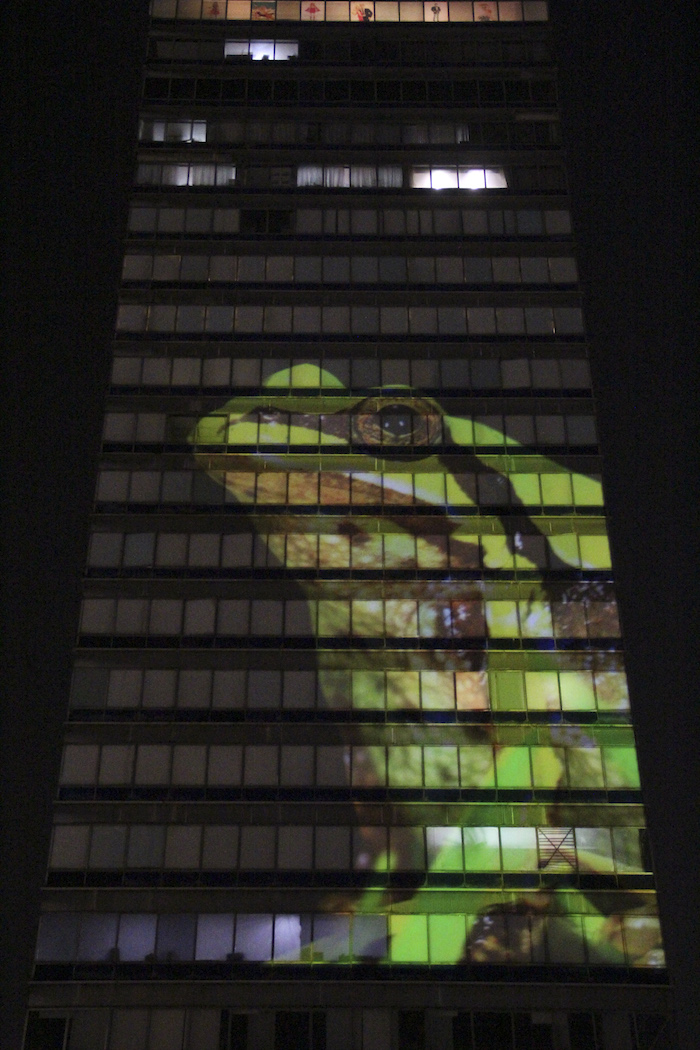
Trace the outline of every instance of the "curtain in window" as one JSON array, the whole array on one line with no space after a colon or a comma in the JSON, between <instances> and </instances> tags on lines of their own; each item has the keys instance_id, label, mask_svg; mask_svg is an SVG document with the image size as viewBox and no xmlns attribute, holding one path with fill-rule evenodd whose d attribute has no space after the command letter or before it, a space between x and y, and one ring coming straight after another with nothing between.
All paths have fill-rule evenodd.
<instances>
[{"instance_id":1,"label":"curtain in window","mask_svg":"<svg viewBox=\"0 0 700 1050\"><path fill-rule=\"evenodd\" d=\"M159 185L161 177L161 165L155 164L139 164L137 171L137 183L141 185Z\"/></svg>"},{"instance_id":2,"label":"curtain in window","mask_svg":"<svg viewBox=\"0 0 700 1050\"><path fill-rule=\"evenodd\" d=\"M300 165L297 169L297 186L321 186L324 182L323 166L319 165Z\"/></svg>"},{"instance_id":3,"label":"curtain in window","mask_svg":"<svg viewBox=\"0 0 700 1050\"><path fill-rule=\"evenodd\" d=\"M375 166L365 166L353 165L350 170L350 179L352 187L363 188L377 187L377 170Z\"/></svg>"},{"instance_id":4,"label":"curtain in window","mask_svg":"<svg viewBox=\"0 0 700 1050\"><path fill-rule=\"evenodd\" d=\"M418 145L427 144L429 140L428 135L428 127L424 124L416 125L404 125L402 129L402 140L404 144L411 145L417 144Z\"/></svg>"},{"instance_id":5,"label":"curtain in window","mask_svg":"<svg viewBox=\"0 0 700 1050\"><path fill-rule=\"evenodd\" d=\"M331 188L346 188L350 186L350 166L331 165L324 168L323 186Z\"/></svg>"},{"instance_id":6,"label":"curtain in window","mask_svg":"<svg viewBox=\"0 0 700 1050\"><path fill-rule=\"evenodd\" d=\"M401 167L397 165L380 165L378 169L378 176L377 185L381 188L397 188L403 186L403 171Z\"/></svg>"},{"instance_id":7,"label":"curtain in window","mask_svg":"<svg viewBox=\"0 0 700 1050\"><path fill-rule=\"evenodd\" d=\"M220 164L216 166L216 185L219 186L233 184L236 180L236 167L233 165L228 165Z\"/></svg>"},{"instance_id":8,"label":"curtain in window","mask_svg":"<svg viewBox=\"0 0 700 1050\"><path fill-rule=\"evenodd\" d=\"M196 164L190 166L187 185L192 186L211 186L215 184L216 178L216 166L212 164Z\"/></svg>"}]
</instances>

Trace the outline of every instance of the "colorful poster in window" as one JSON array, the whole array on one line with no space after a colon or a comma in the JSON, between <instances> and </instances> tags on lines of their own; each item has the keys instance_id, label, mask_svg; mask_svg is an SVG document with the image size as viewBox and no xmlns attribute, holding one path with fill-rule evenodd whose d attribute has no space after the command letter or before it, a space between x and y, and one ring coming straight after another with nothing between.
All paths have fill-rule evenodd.
<instances>
[{"instance_id":1,"label":"colorful poster in window","mask_svg":"<svg viewBox=\"0 0 700 1050\"><path fill-rule=\"evenodd\" d=\"M498 19L498 5L494 2L474 2L474 20L482 22L495 21Z\"/></svg>"},{"instance_id":2,"label":"colorful poster in window","mask_svg":"<svg viewBox=\"0 0 700 1050\"><path fill-rule=\"evenodd\" d=\"M301 3L301 20L306 21L323 21L325 16L325 4L324 0L309 0L309 3Z\"/></svg>"},{"instance_id":3,"label":"colorful poster in window","mask_svg":"<svg viewBox=\"0 0 700 1050\"><path fill-rule=\"evenodd\" d=\"M276 3L272 0L252 0L251 20L273 21L276 17Z\"/></svg>"},{"instance_id":4,"label":"colorful poster in window","mask_svg":"<svg viewBox=\"0 0 700 1050\"><path fill-rule=\"evenodd\" d=\"M223 19L226 17L226 5L225 0L204 0L202 8L202 18Z\"/></svg>"}]
</instances>

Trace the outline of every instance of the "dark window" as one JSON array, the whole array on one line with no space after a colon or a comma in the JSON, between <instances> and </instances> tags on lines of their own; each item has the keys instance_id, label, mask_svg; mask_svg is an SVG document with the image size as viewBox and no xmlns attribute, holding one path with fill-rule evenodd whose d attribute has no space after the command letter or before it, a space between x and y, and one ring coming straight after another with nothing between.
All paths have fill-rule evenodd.
<instances>
[{"instance_id":1,"label":"dark window","mask_svg":"<svg viewBox=\"0 0 700 1050\"><path fill-rule=\"evenodd\" d=\"M277 101L298 101L298 83L295 81L277 81L274 85L274 99Z\"/></svg>"},{"instance_id":2,"label":"dark window","mask_svg":"<svg viewBox=\"0 0 700 1050\"><path fill-rule=\"evenodd\" d=\"M366 38L361 40L353 40L350 44L350 61L355 65L361 65L374 60L374 41ZM329 50L327 48L327 55Z\"/></svg>"},{"instance_id":3,"label":"dark window","mask_svg":"<svg viewBox=\"0 0 700 1050\"><path fill-rule=\"evenodd\" d=\"M672 1038L671 1023L669 1018L662 1015L653 1014L649 1015L639 1013L629 1019L632 1023L633 1046L638 1050L671 1050L675 1042Z\"/></svg>"},{"instance_id":4,"label":"dark window","mask_svg":"<svg viewBox=\"0 0 700 1050\"><path fill-rule=\"evenodd\" d=\"M361 102L374 102L374 83L371 81L355 81L351 83L351 97L352 101Z\"/></svg>"},{"instance_id":5,"label":"dark window","mask_svg":"<svg viewBox=\"0 0 700 1050\"><path fill-rule=\"evenodd\" d=\"M160 100L168 98L169 82L168 78L152 78L150 77L145 79L144 90L144 100Z\"/></svg>"},{"instance_id":6,"label":"dark window","mask_svg":"<svg viewBox=\"0 0 700 1050\"><path fill-rule=\"evenodd\" d=\"M480 97L482 102L491 104L494 103L501 103L504 99L504 84L500 81L480 81L479 85Z\"/></svg>"},{"instance_id":7,"label":"dark window","mask_svg":"<svg viewBox=\"0 0 700 1050\"><path fill-rule=\"evenodd\" d=\"M63 1050L67 1023L67 1019L62 1017L47 1017L31 1012L28 1019L24 1046L24 1050Z\"/></svg>"},{"instance_id":8,"label":"dark window","mask_svg":"<svg viewBox=\"0 0 700 1050\"><path fill-rule=\"evenodd\" d=\"M195 89L195 80L187 78L174 78L171 82L170 98L176 100L189 100L194 97Z\"/></svg>"},{"instance_id":9,"label":"dark window","mask_svg":"<svg viewBox=\"0 0 700 1050\"><path fill-rule=\"evenodd\" d=\"M299 81L299 97L300 101L317 101L321 97L322 91L322 82L315 80Z\"/></svg>"},{"instance_id":10,"label":"dark window","mask_svg":"<svg viewBox=\"0 0 700 1050\"><path fill-rule=\"evenodd\" d=\"M241 234L255 234L267 232L267 215L266 210L250 209L240 211L240 230Z\"/></svg>"},{"instance_id":11,"label":"dark window","mask_svg":"<svg viewBox=\"0 0 700 1050\"><path fill-rule=\"evenodd\" d=\"M457 102L478 102L478 86L476 81L454 81L453 86L454 100Z\"/></svg>"},{"instance_id":12,"label":"dark window","mask_svg":"<svg viewBox=\"0 0 700 1050\"><path fill-rule=\"evenodd\" d=\"M221 93L221 82L217 80L201 80L197 80L196 93L197 100L206 101L218 101Z\"/></svg>"},{"instance_id":13,"label":"dark window","mask_svg":"<svg viewBox=\"0 0 700 1050\"><path fill-rule=\"evenodd\" d=\"M492 123L485 123L481 127L483 145L490 146L508 145L508 125Z\"/></svg>"},{"instance_id":14,"label":"dark window","mask_svg":"<svg viewBox=\"0 0 700 1050\"><path fill-rule=\"evenodd\" d=\"M275 1050L309 1050L309 1040L308 1036L309 1016L307 1012L277 1012L275 1019Z\"/></svg>"},{"instance_id":15,"label":"dark window","mask_svg":"<svg viewBox=\"0 0 700 1050\"><path fill-rule=\"evenodd\" d=\"M398 1017L398 1034L399 1050L425 1050L425 1016L423 1011L400 1011Z\"/></svg>"},{"instance_id":16,"label":"dark window","mask_svg":"<svg viewBox=\"0 0 700 1050\"><path fill-rule=\"evenodd\" d=\"M595 1015L588 1013L571 1013L568 1018L570 1046L571 1050L596 1050L601 1044L596 1038L596 1029L601 1026Z\"/></svg>"},{"instance_id":17,"label":"dark window","mask_svg":"<svg viewBox=\"0 0 700 1050\"><path fill-rule=\"evenodd\" d=\"M416 102L425 101L426 97L426 83L419 81L407 81L402 84L402 92L403 100L407 102Z\"/></svg>"},{"instance_id":18,"label":"dark window","mask_svg":"<svg viewBox=\"0 0 700 1050\"><path fill-rule=\"evenodd\" d=\"M428 82L428 97L430 101L443 102L449 102L452 98L451 83L447 81Z\"/></svg>"},{"instance_id":19,"label":"dark window","mask_svg":"<svg viewBox=\"0 0 700 1050\"><path fill-rule=\"evenodd\" d=\"M248 83L248 99L251 101L269 101L271 98L271 89L272 85L270 81L264 80L250 80Z\"/></svg>"},{"instance_id":20,"label":"dark window","mask_svg":"<svg viewBox=\"0 0 700 1050\"><path fill-rule=\"evenodd\" d=\"M505 82L505 91L506 101L510 103L527 103L530 97L529 86L529 82L525 81L511 81L509 80Z\"/></svg>"},{"instance_id":21,"label":"dark window","mask_svg":"<svg viewBox=\"0 0 700 1050\"><path fill-rule=\"evenodd\" d=\"M553 1036L551 1023L538 1021L538 1014L516 1013L513 1018L514 1022L516 1050L553 1050ZM592 1050L596 1047L592 1044Z\"/></svg>"},{"instance_id":22,"label":"dark window","mask_svg":"<svg viewBox=\"0 0 700 1050\"><path fill-rule=\"evenodd\" d=\"M286 210L271 210L268 214L268 228L269 232L278 234L285 233L290 233L292 229L293 212Z\"/></svg>"},{"instance_id":23,"label":"dark window","mask_svg":"<svg viewBox=\"0 0 700 1050\"><path fill-rule=\"evenodd\" d=\"M556 103L556 89L554 81L531 81L531 97L534 102L545 103Z\"/></svg>"},{"instance_id":24,"label":"dark window","mask_svg":"<svg viewBox=\"0 0 700 1050\"><path fill-rule=\"evenodd\" d=\"M527 59L527 49L524 43L512 41L513 42L503 41L503 60L508 63L524 63Z\"/></svg>"},{"instance_id":25,"label":"dark window","mask_svg":"<svg viewBox=\"0 0 700 1050\"><path fill-rule=\"evenodd\" d=\"M471 1015L470 1013L458 1013L453 1019L453 1044L454 1050L473 1050Z\"/></svg>"},{"instance_id":26,"label":"dark window","mask_svg":"<svg viewBox=\"0 0 700 1050\"><path fill-rule=\"evenodd\" d=\"M324 56L323 42L316 40L309 39L302 42L303 56L307 61L322 61Z\"/></svg>"},{"instance_id":27,"label":"dark window","mask_svg":"<svg viewBox=\"0 0 700 1050\"><path fill-rule=\"evenodd\" d=\"M222 87L222 99L225 101L237 101L245 99L245 82L240 79L223 80Z\"/></svg>"},{"instance_id":28,"label":"dark window","mask_svg":"<svg viewBox=\"0 0 700 1050\"><path fill-rule=\"evenodd\" d=\"M380 102L394 102L400 100L400 84L395 81L378 81L376 86L377 88L377 100Z\"/></svg>"},{"instance_id":29,"label":"dark window","mask_svg":"<svg viewBox=\"0 0 700 1050\"><path fill-rule=\"evenodd\" d=\"M475 1012L473 1016L474 1028L474 1050L513 1050L511 1014L507 1013L479 1013Z\"/></svg>"},{"instance_id":30,"label":"dark window","mask_svg":"<svg viewBox=\"0 0 700 1050\"><path fill-rule=\"evenodd\" d=\"M347 101L349 94L349 81L327 81L325 84L325 97L326 101L334 102Z\"/></svg>"},{"instance_id":31,"label":"dark window","mask_svg":"<svg viewBox=\"0 0 700 1050\"><path fill-rule=\"evenodd\" d=\"M248 1034L248 1015L222 1009L219 1044L219 1050L247 1050Z\"/></svg>"}]
</instances>

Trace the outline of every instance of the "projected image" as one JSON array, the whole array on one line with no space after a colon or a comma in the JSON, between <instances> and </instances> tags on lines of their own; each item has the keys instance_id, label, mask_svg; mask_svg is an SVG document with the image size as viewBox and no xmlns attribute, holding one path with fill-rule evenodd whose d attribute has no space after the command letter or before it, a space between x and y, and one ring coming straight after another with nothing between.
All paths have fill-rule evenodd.
<instances>
[{"instance_id":1,"label":"projected image","mask_svg":"<svg viewBox=\"0 0 700 1050\"><path fill-rule=\"evenodd\" d=\"M245 508L262 564L284 571L273 615L292 667L295 644L316 654L314 705L329 712L404 712L392 746L379 746L376 721L338 719L336 737L348 739L315 760L316 783L349 791L354 814L383 791L400 816L390 829L366 826L349 812L348 867L357 872L403 874L400 891L388 885L329 892L329 910L365 916L390 914L390 935L377 959L423 963L532 963L545 957L593 965L662 965L661 944L648 895L629 888L602 894L600 879L615 870L609 830L596 828L607 802L638 800L639 784L631 729L613 737L588 714L627 710L625 679L618 659L619 627L606 538L600 534L601 483L567 467L564 453L546 456L537 440L537 421L523 424L520 441L492 419L456 412L457 399L436 400L399 386L368 397L355 397L329 370L302 363L273 375L263 396L237 397L197 421L188 434L197 464L226 489L225 502ZM544 493L560 507L588 506L598 525L543 518ZM426 829L419 815L421 800L450 802L451 825ZM551 876L546 886L535 880L531 892L494 883L494 875L530 871ZM270 632L253 599L242 633L253 650ZM481 812L497 799L510 824L497 826ZM470 878L451 894L450 922L443 896L455 873ZM387 664L386 650L402 654L397 667ZM431 916L430 951L424 917ZM311 939L306 952L322 951Z\"/></svg>"}]
</instances>

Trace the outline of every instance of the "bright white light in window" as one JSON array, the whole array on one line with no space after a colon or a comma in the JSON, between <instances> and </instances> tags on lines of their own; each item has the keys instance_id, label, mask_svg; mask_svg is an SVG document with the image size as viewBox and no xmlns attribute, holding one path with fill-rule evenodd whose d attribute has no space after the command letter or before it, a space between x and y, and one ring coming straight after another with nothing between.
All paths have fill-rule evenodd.
<instances>
[{"instance_id":1,"label":"bright white light in window","mask_svg":"<svg viewBox=\"0 0 700 1050\"><path fill-rule=\"evenodd\" d=\"M483 169L473 169L459 168L459 187L462 189L483 189L485 186L485 174Z\"/></svg>"},{"instance_id":2,"label":"bright white light in window","mask_svg":"<svg viewBox=\"0 0 700 1050\"><path fill-rule=\"evenodd\" d=\"M274 60L274 42L270 40L256 40L250 42L249 48L249 52L253 60Z\"/></svg>"},{"instance_id":3,"label":"bright white light in window","mask_svg":"<svg viewBox=\"0 0 700 1050\"><path fill-rule=\"evenodd\" d=\"M507 188L507 180L503 169L488 169L460 166L459 168L447 167L413 167L411 174L411 187L416 188L438 190L448 188L456 188L469 190Z\"/></svg>"},{"instance_id":4,"label":"bright white light in window","mask_svg":"<svg viewBox=\"0 0 700 1050\"><path fill-rule=\"evenodd\" d=\"M432 177L431 180L433 189L458 188L457 175L454 168L433 168L431 173Z\"/></svg>"},{"instance_id":5,"label":"bright white light in window","mask_svg":"<svg viewBox=\"0 0 700 1050\"><path fill-rule=\"evenodd\" d=\"M298 56L298 41L249 40L227 40L224 46L224 57L249 56L254 60L286 60Z\"/></svg>"}]
</instances>

